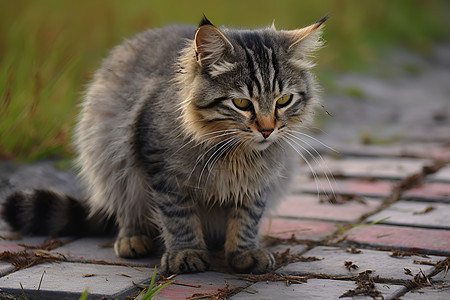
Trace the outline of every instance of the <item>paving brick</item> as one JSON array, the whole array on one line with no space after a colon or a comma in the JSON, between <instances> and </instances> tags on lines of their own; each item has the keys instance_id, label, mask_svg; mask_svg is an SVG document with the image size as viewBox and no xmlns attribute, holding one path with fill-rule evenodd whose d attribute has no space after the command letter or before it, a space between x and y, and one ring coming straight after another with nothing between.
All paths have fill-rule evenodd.
<instances>
[{"instance_id":1,"label":"paving brick","mask_svg":"<svg viewBox=\"0 0 450 300\"><path fill-rule=\"evenodd\" d=\"M284 252L288 249L289 249L289 253L294 254L300 254L304 252L305 252L308 247L309 246L305 245L299 244L301 245L277 245L269 247L267 249L273 253L280 253L280 254Z\"/></svg>"},{"instance_id":2,"label":"paving brick","mask_svg":"<svg viewBox=\"0 0 450 300\"><path fill-rule=\"evenodd\" d=\"M360 195L368 197L385 197L389 195L395 182L396 181L378 180L358 179L336 180L331 185L325 180L321 179L317 184L313 180L305 181L293 181L292 188L293 192L304 192L317 195L318 190L321 195L326 194L332 194L334 190L335 194L354 195Z\"/></svg>"},{"instance_id":3,"label":"paving brick","mask_svg":"<svg viewBox=\"0 0 450 300\"><path fill-rule=\"evenodd\" d=\"M91 299L97 299L103 296L110 298L119 298L131 294L135 289L133 283L140 283L149 282L153 274L153 270L149 268L141 268L138 270L134 268L119 266L104 265L75 263L46 263L22 270L0 278L0 289L18 295L22 295L20 284L21 283L28 298L34 299L42 277L42 282L39 291L39 299L77 299L85 289L88 289Z\"/></svg>"},{"instance_id":4,"label":"paving brick","mask_svg":"<svg viewBox=\"0 0 450 300\"><path fill-rule=\"evenodd\" d=\"M447 165L447 166L439 170L437 173L430 175L428 179L435 182L441 182L450 183L450 165Z\"/></svg>"},{"instance_id":5,"label":"paving brick","mask_svg":"<svg viewBox=\"0 0 450 300\"><path fill-rule=\"evenodd\" d=\"M407 143L405 144L383 145L365 145L355 144L339 145L338 147L340 155L351 156L361 156L366 157L370 156L375 157L412 157L429 158L445 160L450 160L450 146L440 143Z\"/></svg>"},{"instance_id":6,"label":"paving brick","mask_svg":"<svg viewBox=\"0 0 450 300\"><path fill-rule=\"evenodd\" d=\"M326 222L316 221L293 220L277 218L272 218L271 224L269 228L269 218L263 220L260 230L260 236L268 235L284 239L289 239L294 233L295 239L305 240L318 241L322 240L329 235L335 232L337 228L335 224Z\"/></svg>"},{"instance_id":7,"label":"paving brick","mask_svg":"<svg viewBox=\"0 0 450 300\"><path fill-rule=\"evenodd\" d=\"M91 237L87 238L82 238L67 244L53 251L64 254L69 259L77 261L85 261L100 260L115 263L121 263L133 266L142 266L153 267L158 264L160 258L158 254L152 255L148 258L132 259L128 259L120 258L116 256L112 247L115 238L111 237Z\"/></svg>"},{"instance_id":8,"label":"paving brick","mask_svg":"<svg viewBox=\"0 0 450 300\"><path fill-rule=\"evenodd\" d=\"M234 276L230 274L219 273L215 272L207 272L203 273L187 274L178 275L173 279L175 283L173 283L164 288L159 294L151 299L185 299L196 294L200 295L211 294L215 294L217 290L226 287L226 282L228 282L230 289L237 287L245 287L249 285L246 281L233 279ZM189 285L195 285L193 286L187 286ZM210 297L204 297L205 299Z\"/></svg>"},{"instance_id":9,"label":"paving brick","mask_svg":"<svg viewBox=\"0 0 450 300\"><path fill-rule=\"evenodd\" d=\"M445 230L431 229L413 228L385 225L373 225L371 226L354 228L348 232L346 241L360 244L369 245L375 247L391 247L400 249L420 251L426 253L441 255L450 255L450 230Z\"/></svg>"},{"instance_id":10,"label":"paving brick","mask_svg":"<svg viewBox=\"0 0 450 300\"><path fill-rule=\"evenodd\" d=\"M404 201L398 201L390 206L390 207L368 218L367 222L373 222L387 218L389 218L379 223L386 224L401 225L418 227L431 228L450 229L450 210L450 204Z\"/></svg>"},{"instance_id":11,"label":"paving brick","mask_svg":"<svg viewBox=\"0 0 450 300\"><path fill-rule=\"evenodd\" d=\"M360 249L362 253L354 254L345 251L345 248L327 247L315 247L302 255L306 257L311 257L323 258L322 260L305 262L292 263L278 270L277 273L293 275L326 274L333 276L350 276L355 275L366 270L373 270L372 275L387 279L391 282L408 282L413 276L405 274L404 268L409 268L414 275L418 273L422 270L427 276L434 270L434 266L414 264L414 260L423 261L430 261L435 263L444 259L446 257L432 256L428 258L424 258L417 256L399 258L388 256L393 252L387 251L380 251L364 249ZM345 261L349 261L358 266L358 269L352 269L348 270L345 265Z\"/></svg>"},{"instance_id":12,"label":"paving brick","mask_svg":"<svg viewBox=\"0 0 450 300\"><path fill-rule=\"evenodd\" d=\"M411 174L420 172L423 166L431 163L431 160L427 159L394 158L348 158L340 160L335 160L328 158L326 158L324 163L318 166L316 165L313 166L316 172L322 176L330 171L335 175L342 175L348 177L370 178L389 179L401 179L406 177Z\"/></svg>"},{"instance_id":13,"label":"paving brick","mask_svg":"<svg viewBox=\"0 0 450 300\"><path fill-rule=\"evenodd\" d=\"M0 262L0 277L5 275L6 274L10 273L14 268L14 266L12 264L4 262Z\"/></svg>"},{"instance_id":14,"label":"paving brick","mask_svg":"<svg viewBox=\"0 0 450 300\"><path fill-rule=\"evenodd\" d=\"M402 299L409 300L420 300L424 299L431 300L445 300L450 299L450 274L445 275L445 271L443 271L430 279L432 286L428 287L423 287L419 289L410 291L400 298Z\"/></svg>"},{"instance_id":15,"label":"paving brick","mask_svg":"<svg viewBox=\"0 0 450 300\"><path fill-rule=\"evenodd\" d=\"M435 183L427 182L419 187L405 191L402 196L403 199L413 200L428 201L434 201L450 203L450 184L442 183Z\"/></svg>"},{"instance_id":16,"label":"paving brick","mask_svg":"<svg viewBox=\"0 0 450 300\"><path fill-rule=\"evenodd\" d=\"M14 252L25 250L26 248L20 245L35 246L39 246L43 244L47 239L48 241L48 237L23 237L23 238L11 240L0 240L0 253L5 251L9 251ZM8 236L10 235L5 235Z\"/></svg>"},{"instance_id":17,"label":"paving brick","mask_svg":"<svg viewBox=\"0 0 450 300\"><path fill-rule=\"evenodd\" d=\"M362 215L374 210L381 204L379 200L377 200L366 198L362 198L363 202L353 201L348 201L342 204L333 204L328 201L328 197L321 197L320 199L316 196L304 195L292 195L286 198L275 212L276 215L285 217L302 218L337 221L348 222L356 222Z\"/></svg>"},{"instance_id":18,"label":"paving brick","mask_svg":"<svg viewBox=\"0 0 450 300\"><path fill-rule=\"evenodd\" d=\"M348 281L321 279L311 279L306 282L308 283L296 284L292 284L287 286L285 282L259 282L230 298L231 299L265 299L269 300L278 299L339 299L339 297L349 290L352 290L356 288L356 284L352 281ZM381 292L384 299L393 299L406 290L406 287L399 285L376 284L377 290ZM371 300L374 298L367 296L357 296L352 299L364 299Z\"/></svg>"}]
</instances>

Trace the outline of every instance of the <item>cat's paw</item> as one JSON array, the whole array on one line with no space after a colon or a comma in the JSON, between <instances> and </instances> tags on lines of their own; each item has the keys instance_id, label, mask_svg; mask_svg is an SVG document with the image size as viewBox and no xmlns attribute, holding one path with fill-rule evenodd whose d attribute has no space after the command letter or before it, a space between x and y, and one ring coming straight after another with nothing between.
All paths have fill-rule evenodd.
<instances>
[{"instance_id":1,"label":"cat's paw","mask_svg":"<svg viewBox=\"0 0 450 300\"><path fill-rule=\"evenodd\" d=\"M260 274L270 272L274 268L275 264L275 260L272 254L268 250L261 248L255 248L250 250L244 251L236 251L231 253L227 255L227 260L230 267L237 273L247 273Z\"/></svg>"},{"instance_id":2,"label":"cat's paw","mask_svg":"<svg viewBox=\"0 0 450 300\"><path fill-rule=\"evenodd\" d=\"M138 236L122 237L118 237L115 242L114 247L115 252L117 256L125 258L136 258L146 256L150 254L152 247L152 240L148 236L144 235L140 235Z\"/></svg>"},{"instance_id":3,"label":"cat's paw","mask_svg":"<svg viewBox=\"0 0 450 300\"><path fill-rule=\"evenodd\" d=\"M202 272L207 271L210 265L208 254L207 250L191 249L183 249L179 250L172 250L168 251L162 256L161 263L161 267L164 273L168 274L191 273L198 272Z\"/></svg>"}]
</instances>

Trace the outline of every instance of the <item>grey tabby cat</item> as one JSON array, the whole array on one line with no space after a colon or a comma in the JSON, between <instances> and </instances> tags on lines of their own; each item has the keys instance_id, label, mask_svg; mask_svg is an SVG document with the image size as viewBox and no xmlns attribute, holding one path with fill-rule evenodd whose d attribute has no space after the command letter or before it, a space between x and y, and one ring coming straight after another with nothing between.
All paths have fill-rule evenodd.
<instances>
[{"instance_id":1,"label":"grey tabby cat","mask_svg":"<svg viewBox=\"0 0 450 300\"><path fill-rule=\"evenodd\" d=\"M312 25L298 30L278 31L273 27L257 30L217 29L205 17L199 27L173 26L148 31L115 48L96 74L88 90L76 132L76 139L82 176L89 189L87 203L91 217L98 214L115 217L119 231L114 250L119 257L139 257L151 254L156 237L161 237L166 247L160 266L167 273L200 272L209 268L208 249L223 247L228 264L237 273L264 273L273 269L276 261L270 252L258 246L257 235L263 213L275 205L287 187L295 158L295 136L310 119L317 96L317 85L310 71L314 64L307 57L321 46L321 28L327 16ZM36 191L32 193L19 193L10 197L5 207L4 215L16 229L20 228L13 214L26 216L27 201L43 202L60 201L73 204L74 200L52 192ZM76 220L71 219L59 227L69 232Z\"/></svg>"}]
</instances>

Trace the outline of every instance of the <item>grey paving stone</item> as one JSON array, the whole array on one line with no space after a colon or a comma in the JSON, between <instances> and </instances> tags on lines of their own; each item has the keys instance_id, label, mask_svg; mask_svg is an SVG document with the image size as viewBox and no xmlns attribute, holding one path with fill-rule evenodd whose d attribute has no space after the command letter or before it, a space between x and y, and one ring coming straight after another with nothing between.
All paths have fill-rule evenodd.
<instances>
[{"instance_id":1,"label":"grey paving stone","mask_svg":"<svg viewBox=\"0 0 450 300\"><path fill-rule=\"evenodd\" d=\"M234 279L234 275L214 272L206 272L204 273L185 274L177 275L173 280L174 282L166 287L157 295L153 299L171 299L169 300L178 299L186 299L196 294L198 295L215 294L218 289L225 288L227 281L230 289L237 287L245 287L249 285L246 281ZM205 297L201 299L206 299L210 297Z\"/></svg>"},{"instance_id":2,"label":"grey paving stone","mask_svg":"<svg viewBox=\"0 0 450 300\"><path fill-rule=\"evenodd\" d=\"M364 249L360 249L362 252L358 254L351 254L340 248L330 247L316 247L302 255L308 257L312 256L323 259L319 261L302 262L292 263L278 270L278 273L293 275L303 275L323 273L334 276L350 276L355 275L366 270L373 270L372 275L391 280L394 282L406 282L412 279L411 275L405 274L404 268L408 268L414 275L418 273L422 270L426 275L430 274L435 266L414 264L414 260L437 262L444 259L443 257L433 256L426 258L417 256L407 257L394 257L388 256L393 252L385 251L380 251ZM355 269L348 270L345 266L345 261L350 261L359 267Z\"/></svg>"},{"instance_id":3,"label":"grey paving stone","mask_svg":"<svg viewBox=\"0 0 450 300\"><path fill-rule=\"evenodd\" d=\"M0 161L0 174L5 174L0 176L0 202L13 191L28 189L37 189L41 188L48 189L54 189L79 199L83 196L81 185L74 174L73 170L61 170L57 168L58 160L49 159L36 162L32 164L15 164L8 161Z\"/></svg>"},{"instance_id":4,"label":"grey paving stone","mask_svg":"<svg viewBox=\"0 0 450 300\"><path fill-rule=\"evenodd\" d=\"M347 281L323 279L311 279L306 282L308 283L298 284L292 284L288 286L283 282L259 282L242 291L229 299L266 299L270 300L277 299L337 299L348 290L356 289L356 284L352 281ZM380 291L385 299L392 299L406 290L405 286L397 285L376 284L377 291ZM352 299L373 299L372 297L366 296L356 296Z\"/></svg>"},{"instance_id":5,"label":"grey paving stone","mask_svg":"<svg viewBox=\"0 0 450 300\"><path fill-rule=\"evenodd\" d=\"M393 204L388 208L368 218L367 222L373 222L387 218L389 218L379 223L387 224L402 225L429 228L450 229L450 223L447 221L450 220L450 204L434 203L404 201L400 201Z\"/></svg>"},{"instance_id":6,"label":"grey paving stone","mask_svg":"<svg viewBox=\"0 0 450 300\"><path fill-rule=\"evenodd\" d=\"M446 274L446 277L444 271L431 278L431 282L432 286L420 288L421 289L411 291L402 296L401 299L410 300L420 300L424 299L431 300L446 300L450 299L450 273Z\"/></svg>"},{"instance_id":7,"label":"grey paving stone","mask_svg":"<svg viewBox=\"0 0 450 300\"><path fill-rule=\"evenodd\" d=\"M116 256L112 247L115 238L111 237L91 237L87 238L84 238L74 241L54 250L54 252L62 253L71 260L80 261L84 261L101 260L114 263L121 263L133 266L142 266L153 267L159 263L160 257L156 254L147 258L133 259L128 259L120 258Z\"/></svg>"},{"instance_id":8,"label":"grey paving stone","mask_svg":"<svg viewBox=\"0 0 450 300\"><path fill-rule=\"evenodd\" d=\"M294 254L300 254L304 252L309 247L306 245L276 245L274 246L268 247L268 250L272 252L273 253L280 253L280 254L288 250L289 248L289 253Z\"/></svg>"},{"instance_id":9,"label":"grey paving stone","mask_svg":"<svg viewBox=\"0 0 450 300\"><path fill-rule=\"evenodd\" d=\"M350 156L375 157L414 157L429 158L448 159L450 156L450 147L442 143L435 142L429 143L399 142L401 143L390 145L376 145L346 144L335 146L341 155Z\"/></svg>"},{"instance_id":10,"label":"grey paving stone","mask_svg":"<svg viewBox=\"0 0 450 300\"><path fill-rule=\"evenodd\" d=\"M42 282L39 291L39 299L77 299L84 290L88 289L91 299L97 299L103 296L110 298L114 298L123 297L132 293L135 289L133 283L143 283L150 280L153 273L153 269L147 268L141 268L137 269L128 267L105 265L74 263L46 263L22 270L0 278L0 289L18 295L22 295L20 284L22 285L28 298L33 299L37 293L40 282L42 277Z\"/></svg>"},{"instance_id":11,"label":"grey paving stone","mask_svg":"<svg viewBox=\"0 0 450 300\"><path fill-rule=\"evenodd\" d=\"M351 158L336 160L326 157L324 162L322 162L318 165L313 165L313 167L320 176L324 176L324 173L332 173L335 175L343 175L349 177L368 178L391 179L401 179L406 177L411 174L421 171L422 167L431 163L431 160L427 159L394 158Z\"/></svg>"},{"instance_id":12,"label":"grey paving stone","mask_svg":"<svg viewBox=\"0 0 450 300\"><path fill-rule=\"evenodd\" d=\"M450 183L450 165L447 165L447 166L441 169L436 173L432 175L431 175L427 178L431 181L438 182L443 182Z\"/></svg>"},{"instance_id":13,"label":"grey paving stone","mask_svg":"<svg viewBox=\"0 0 450 300\"><path fill-rule=\"evenodd\" d=\"M14 266L12 264L4 262L0 262L0 277L5 275L6 274L7 274L13 270L14 268Z\"/></svg>"},{"instance_id":14,"label":"grey paving stone","mask_svg":"<svg viewBox=\"0 0 450 300\"><path fill-rule=\"evenodd\" d=\"M383 198L389 195L396 181L390 180L376 180L365 178L343 179L345 180L335 179L337 180L330 179L331 185L325 178L319 179L316 183L313 179L305 180L299 177L296 177L292 185L292 191L295 193L306 193L315 195L319 194L322 199L334 193L338 195L357 195L374 198Z\"/></svg>"}]
</instances>

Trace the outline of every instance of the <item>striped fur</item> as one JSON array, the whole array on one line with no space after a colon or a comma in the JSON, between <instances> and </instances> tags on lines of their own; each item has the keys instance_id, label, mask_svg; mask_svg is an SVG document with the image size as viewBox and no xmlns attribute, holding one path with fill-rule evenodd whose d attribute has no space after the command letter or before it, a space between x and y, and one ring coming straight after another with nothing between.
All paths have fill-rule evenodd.
<instances>
[{"instance_id":1,"label":"striped fur","mask_svg":"<svg viewBox=\"0 0 450 300\"><path fill-rule=\"evenodd\" d=\"M161 260L162 268L168 273L205 271L209 268L208 250L215 247L224 247L228 263L234 271L260 273L271 271L274 265L274 257L268 251L258 247L257 238L260 221L265 212L276 204L287 187L295 154L289 136L309 122L317 99L317 86L310 70L313 65L308 55L320 45L320 36L323 20L302 29L290 31L277 31L274 26L260 30L218 29L205 18L198 28L183 26L174 26L147 31L115 48L96 74L86 94L76 132L76 144L79 154L78 162L89 196L87 202L91 216L98 214L114 217L119 228L115 249L118 256L133 257L146 255L153 251L154 238L163 239L166 251ZM246 108L240 108L232 101L236 98L250 101ZM276 101L283 95L291 95L287 104L280 104ZM20 224L19 220L11 219L10 224ZM23 196L25 202L33 197Z\"/></svg>"}]
</instances>

